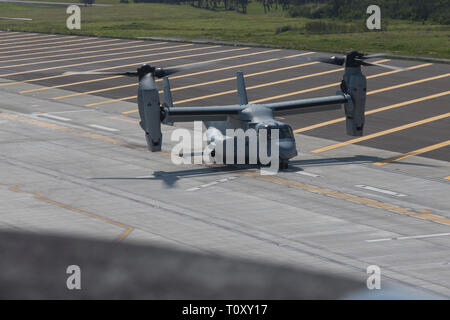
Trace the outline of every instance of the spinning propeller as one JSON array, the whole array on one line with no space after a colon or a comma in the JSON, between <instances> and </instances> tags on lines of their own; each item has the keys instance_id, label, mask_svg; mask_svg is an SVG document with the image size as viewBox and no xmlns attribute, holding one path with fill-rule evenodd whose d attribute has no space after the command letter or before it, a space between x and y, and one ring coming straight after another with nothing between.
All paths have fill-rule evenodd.
<instances>
[{"instance_id":1,"label":"spinning propeller","mask_svg":"<svg viewBox=\"0 0 450 320\"><path fill-rule=\"evenodd\" d=\"M399 67L386 65L378 63L371 63L364 60L380 57L385 57L385 54L381 54L365 55L356 51L351 51L345 56L334 56L327 58L320 57L318 58L312 58L313 60L318 61L324 63L332 64L341 66L345 65L347 67L371 66L378 66L390 69L397 70L408 70L405 68Z\"/></svg>"},{"instance_id":2,"label":"spinning propeller","mask_svg":"<svg viewBox=\"0 0 450 320\"><path fill-rule=\"evenodd\" d=\"M138 68L137 71L131 72L119 72L97 71L65 72L64 75L113 75L133 77L138 77L140 78L145 75L150 73L156 78L162 78L187 69L195 68L206 65L211 64L206 62L207 63L196 63L184 66L177 67L161 68L154 67L148 64L145 64Z\"/></svg>"}]
</instances>

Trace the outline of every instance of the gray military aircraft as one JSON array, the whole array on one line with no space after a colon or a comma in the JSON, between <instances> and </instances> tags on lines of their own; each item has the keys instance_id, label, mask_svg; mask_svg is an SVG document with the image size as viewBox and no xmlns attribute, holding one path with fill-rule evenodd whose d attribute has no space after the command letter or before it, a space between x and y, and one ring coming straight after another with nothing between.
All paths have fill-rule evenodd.
<instances>
[{"instance_id":1,"label":"gray military aircraft","mask_svg":"<svg viewBox=\"0 0 450 320\"><path fill-rule=\"evenodd\" d=\"M171 125L176 122L202 121L212 134L208 135L208 143L226 138L226 129L235 129L240 128L244 130L252 128L258 131L264 128L269 134L272 129L279 129L278 149L279 153L279 169L287 169L289 160L297 155L297 151L292 128L287 124L275 119L276 116L288 115L339 109L344 106L347 134L353 136L362 136L365 120L366 78L361 71L361 66L379 66L394 69L406 69L365 61L371 58L386 57L409 58L387 54L375 54L366 56L356 51L350 51L346 56L326 58L316 58L317 61L338 65L345 65L345 70L340 90L334 95L323 97L288 101L264 104L249 104L242 72L237 72L237 81L238 101L237 105L189 107L174 107L173 105L168 76L183 69L177 68L156 68L148 64L139 67L136 72L114 73L107 73L112 74L130 76L137 76L139 80L138 97L138 104L140 119L140 125L145 133L148 149L154 152L161 150L162 140L161 123ZM163 78L163 102L161 105L155 78ZM224 150L212 150L211 156L216 156L220 153L223 158L227 154L226 143L222 143Z\"/></svg>"}]
</instances>

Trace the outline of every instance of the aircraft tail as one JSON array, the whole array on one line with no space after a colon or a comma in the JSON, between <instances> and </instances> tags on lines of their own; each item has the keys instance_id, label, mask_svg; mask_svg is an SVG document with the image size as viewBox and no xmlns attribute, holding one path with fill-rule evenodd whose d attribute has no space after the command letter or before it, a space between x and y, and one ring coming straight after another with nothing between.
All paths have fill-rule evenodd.
<instances>
[{"instance_id":1,"label":"aircraft tail","mask_svg":"<svg viewBox=\"0 0 450 320\"><path fill-rule=\"evenodd\" d=\"M237 75L237 82L238 100L238 104L241 105L246 105L248 104L248 100L247 95L245 83L243 73L241 72L237 72L236 77Z\"/></svg>"}]
</instances>

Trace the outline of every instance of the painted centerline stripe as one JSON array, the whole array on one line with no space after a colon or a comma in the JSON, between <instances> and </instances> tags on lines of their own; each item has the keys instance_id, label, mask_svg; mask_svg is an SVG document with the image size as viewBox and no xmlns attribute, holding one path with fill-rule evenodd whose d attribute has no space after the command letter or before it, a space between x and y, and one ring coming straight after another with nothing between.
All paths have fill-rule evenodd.
<instances>
[{"instance_id":1,"label":"painted centerline stripe","mask_svg":"<svg viewBox=\"0 0 450 320\"><path fill-rule=\"evenodd\" d=\"M277 61L284 59L306 55L314 53L315 52L307 52L303 53L284 57L278 58L273 58L266 60L256 61L248 63L243 64L235 65L202 71L193 73L176 76L171 77L171 80L181 78L193 76L203 74L227 70L235 68L265 63ZM125 97L114 99L109 99L104 101L88 104L84 106L88 107L98 105L106 104L128 100L135 99L138 97L134 95L132 96ZM256 55L275 52L281 50L276 49L274 50L270 50L254 53L246 54L238 56L216 59L209 61L204 62L210 62L226 60L233 58L243 57ZM128 111L122 113L127 114L137 112L137 110L132 110ZM162 81L158 79L157 81Z\"/></svg>"},{"instance_id":2,"label":"painted centerline stripe","mask_svg":"<svg viewBox=\"0 0 450 320\"><path fill-rule=\"evenodd\" d=\"M427 213L421 213L415 212L409 209L390 204L353 195L314 186L273 176L263 176L256 172L244 171L241 174L263 180L272 182L281 185L291 186L296 188L314 193L339 199L341 199L368 206L414 217L432 222L448 225L450 225L450 219L446 217L436 215ZM24 122L46 128L53 129L93 139L129 147L138 148L124 141L100 135L74 129L41 121L39 121L21 116L10 114L0 112L0 117ZM137 149L146 150L145 146ZM167 153L168 157L171 154Z\"/></svg>"},{"instance_id":3,"label":"painted centerline stripe","mask_svg":"<svg viewBox=\"0 0 450 320\"><path fill-rule=\"evenodd\" d=\"M439 233L437 234L418 235L416 236L407 236L391 238L384 238L378 239L364 240L367 242L380 242L398 240L417 239L429 238L445 236L449 236L450 234L450 233Z\"/></svg>"},{"instance_id":4,"label":"painted centerline stripe","mask_svg":"<svg viewBox=\"0 0 450 320\"><path fill-rule=\"evenodd\" d=\"M79 96L84 95L101 92L115 90L128 87L136 87L139 85L136 83L131 83L133 84L128 84L114 87L95 90L78 93L75 93L63 96L53 97L54 100L58 100L75 96ZM171 89L172 92L202 86L224 82L228 81L232 81L236 79L236 77L231 77L210 81L178 87ZM274 72L306 66L318 63L319 62L311 62L303 64L280 68L275 69L271 69L260 72L250 74L246 75L247 78L250 77L269 73ZM159 93L161 94L164 92L160 89ZM177 102L173 103L177 105Z\"/></svg>"},{"instance_id":5,"label":"painted centerline stripe","mask_svg":"<svg viewBox=\"0 0 450 320\"><path fill-rule=\"evenodd\" d=\"M319 177L321 176L313 173L302 171L296 171L297 174L308 176L313 177Z\"/></svg>"},{"instance_id":6,"label":"painted centerline stripe","mask_svg":"<svg viewBox=\"0 0 450 320\"><path fill-rule=\"evenodd\" d=\"M405 154L398 156L390 158L377 162L373 163L373 165L381 166L390 163L404 159L413 156L419 155L425 153L442 148L446 147L450 145L450 140L448 140L443 142L426 147L417 150L411 151Z\"/></svg>"},{"instance_id":7,"label":"painted centerline stripe","mask_svg":"<svg viewBox=\"0 0 450 320\"><path fill-rule=\"evenodd\" d=\"M18 39L19 38L10 39L6 39L0 40L0 46L5 46L19 42L24 44L25 45L32 43L43 41L53 40L55 39L62 38L55 35L45 35L47 36L35 37L25 37Z\"/></svg>"},{"instance_id":8,"label":"painted centerline stripe","mask_svg":"<svg viewBox=\"0 0 450 320\"><path fill-rule=\"evenodd\" d=\"M256 172L246 171L248 172L243 172L244 175L258 179L272 182L278 184L298 188L298 189L314 193L359 204L396 213L410 216L425 220L447 225L450 225L450 218L427 213L420 213L413 211L410 209L387 203L358 196L311 185L303 183L297 181L289 180L276 176L261 175Z\"/></svg>"},{"instance_id":9,"label":"painted centerline stripe","mask_svg":"<svg viewBox=\"0 0 450 320\"><path fill-rule=\"evenodd\" d=\"M92 41L85 44L77 44L64 46L66 49L52 50L47 50L43 53L47 54L51 53L64 52L76 50L80 49L81 50L95 48L131 44L139 42L140 41L129 41L125 42L121 41L119 43L118 39L110 39L110 41L105 41L101 40L97 41ZM20 58L11 59L5 60L0 60L0 62L8 62L21 61L29 59L39 59L43 57L39 56L38 57ZM43 52L32 52L30 53L22 53L11 55L14 57L21 56L23 57L35 55L42 55ZM79 46L82 45L84 46L81 48L73 48L67 49L68 47ZM91 44L95 44L97 43L103 43L105 44L91 46ZM68 54L62 54L65 55L72 55L77 53L70 53ZM10 58L10 56L6 57L0 57L2 59ZM56 56L62 56L60 55L53 55ZM18 50L21 51L26 51L24 50ZM51 56L45 56L48 57L53 57ZM118 41L117 42L112 41Z\"/></svg>"},{"instance_id":10,"label":"painted centerline stripe","mask_svg":"<svg viewBox=\"0 0 450 320\"><path fill-rule=\"evenodd\" d=\"M117 52L103 53L106 51L123 50L123 48L113 48L108 50L95 50L90 52L103 52L100 54L94 55L90 55L78 57L72 57L68 58L47 60L43 61L31 62L21 64L2 66L0 66L0 69L11 68L33 65L42 64L47 64L60 62L65 61L88 59L92 58L109 56L118 55L125 55L130 53L128 52ZM173 47L179 47L192 46L192 44L182 44L184 45L172 46L174 45L164 47L152 48L148 48L137 50L133 50L133 53L146 52L158 50L170 49ZM126 49L148 46L152 46L152 44L148 45L144 45L130 46ZM89 50L84 52L74 53L71 55L78 54L83 55L89 53ZM170 54L167 51L160 54ZM0 61L1 64L6 61ZM48 58L44 56L43 58Z\"/></svg>"},{"instance_id":11,"label":"painted centerline stripe","mask_svg":"<svg viewBox=\"0 0 450 320\"><path fill-rule=\"evenodd\" d=\"M27 53L27 55L36 54L40 54L47 53L47 49L53 49L62 47L65 48L77 46L81 46L89 44L98 43L110 43L115 41L117 42L120 40L118 39L98 40L94 40L97 38L92 38L94 39L79 39L79 41L71 41L77 43L61 45L53 46L39 46L36 48L31 48L29 47L24 49L14 50L0 51L0 55L7 54L9 54L5 57L0 57L1 58L10 58L13 56L21 55L19 56L25 55L20 53L19 54L15 54L19 52L40 51L38 52ZM80 41L86 41L84 42L78 42ZM10 54L14 53L14 55Z\"/></svg>"},{"instance_id":12,"label":"painted centerline stripe","mask_svg":"<svg viewBox=\"0 0 450 320\"><path fill-rule=\"evenodd\" d=\"M92 124L88 126L90 126L90 127L99 129L111 132L116 132L120 131L120 130L113 128L105 127L100 125Z\"/></svg>"},{"instance_id":13,"label":"painted centerline stripe","mask_svg":"<svg viewBox=\"0 0 450 320\"><path fill-rule=\"evenodd\" d=\"M66 69L70 67L81 66L93 64L97 64L122 60L128 60L145 57L148 57L156 55L163 55L168 53L155 53L150 55L146 54L143 54L135 56L121 57L102 60L89 61L87 62L73 64L63 65L52 67L43 68L17 72L5 74L1 74L0 77L6 77L10 76L23 74L34 73L44 71L59 69ZM220 46L213 46L211 47L204 47L189 49L179 50L170 52L169 54L171 54L189 51L193 51L204 50L212 48L216 48ZM131 64L136 65L137 63Z\"/></svg>"},{"instance_id":14,"label":"painted centerline stripe","mask_svg":"<svg viewBox=\"0 0 450 320\"><path fill-rule=\"evenodd\" d=\"M202 189L222 183L233 180L237 178L237 176L231 176L229 177L220 179L206 184L200 185L200 186L187 189L186 191L190 192L192 191L196 191Z\"/></svg>"},{"instance_id":15,"label":"painted centerline stripe","mask_svg":"<svg viewBox=\"0 0 450 320\"><path fill-rule=\"evenodd\" d=\"M450 94L450 91L447 91L427 96L398 103L370 110L365 112L365 116L372 114L392 109L428 100L444 96ZM334 119L313 125L294 130L294 133L298 133L311 130L329 125L345 121L347 119L344 117Z\"/></svg>"},{"instance_id":16,"label":"painted centerline stripe","mask_svg":"<svg viewBox=\"0 0 450 320\"><path fill-rule=\"evenodd\" d=\"M154 60L151 62L154 63L164 61L168 61L200 56L211 55L221 53L228 53L236 51L245 50L250 49L245 47L246 48L241 48L215 51L203 53L198 53L189 55L173 57L169 58ZM6 86L45 80L66 77L70 76L70 74L60 74L62 75L51 76L26 80L5 83L1 83L0 86ZM128 64L101 68L84 71L87 72L94 72L110 70L116 69L124 67L138 66L149 62L147 61L140 62L136 62ZM182 65L187 66L198 64L203 64L206 62L211 62L232 59L236 57L234 56L221 58L207 61L203 61ZM122 58L117 60L123 60L128 58ZM68 66L62 66L59 68L64 68Z\"/></svg>"},{"instance_id":17,"label":"painted centerline stripe","mask_svg":"<svg viewBox=\"0 0 450 320\"><path fill-rule=\"evenodd\" d=\"M34 19L30 18L22 18L6 17L0 17L1 20L10 20L25 21L31 21Z\"/></svg>"},{"instance_id":18,"label":"painted centerline stripe","mask_svg":"<svg viewBox=\"0 0 450 320\"><path fill-rule=\"evenodd\" d=\"M370 186L364 185L354 185L357 187L377 192L382 193L399 197L403 197L407 196L407 195L384 189L382 189Z\"/></svg>"},{"instance_id":19,"label":"painted centerline stripe","mask_svg":"<svg viewBox=\"0 0 450 320\"><path fill-rule=\"evenodd\" d=\"M20 93L26 93L40 91L48 90L54 88L59 88L74 85L86 83L97 82L110 79L123 77L121 76L112 76L114 77L100 78L94 79L64 84L47 87L28 90L21 91ZM135 94L134 96L117 99L109 99L104 101L88 104L84 106L91 106L127 100L138 97ZM204 71L192 73L185 74L171 77L171 80L200 74L212 72L225 69L226 68L219 68L217 69L212 69ZM277 49L273 50L270 50L258 52L258 54L270 53L271 52L280 51ZM241 56L256 55L253 53L251 54L245 54ZM235 67L240 67L238 66L225 67L228 69ZM113 87L108 89L119 88L117 87ZM275 61L275 59L268 59L272 61ZM109 88L106 89L100 89L105 91ZM181 66L173 66L176 68ZM157 81L161 81L159 78ZM254 64L259 63L258 61ZM235 56L238 57L240 56Z\"/></svg>"},{"instance_id":20,"label":"painted centerline stripe","mask_svg":"<svg viewBox=\"0 0 450 320\"><path fill-rule=\"evenodd\" d=\"M43 48L39 46L50 44L59 44L84 41L89 40L91 39L75 39L73 40L67 40L63 41L49 42L37 44L27 45L13 46L9 46L6 48L0 48L1 49L10 49L25 48L20 50L26 50L40 50ZM5 51L1 51L0 53L5 53ZM38 47L39 48L34 48L34 47ZM55 46L51 46L49 47L53 47Z\"/></svg>"},{"instance_id":21,"label":"painted centerline stripe","mask_svg":"<svg viewBox=\"0 0 450 320\"><path fill-rule=\"evenodd\" d=\"M328 146L317 149L310 151L313 153L319 153L327 151L332 150L352 144L367 140L392 133L404 130L421 125L450 117L450 112L443 114L407 124L389 129L378 132L361 137L338 143Z\"/></svg>"},{"instance_id":22,"label":"painted centerline stripe","mask_svg":"<svg viewBox=\"0 0 450 320\"><path fill-rule=\"evenodd\" d=\"M342 68L338 69L335 69L322 72L309 74L287 79L278 80L273 82L267 82L252 86L245 87L247 91L249 90L261 88L274 85L281 84L294 81L328 74L341 71L344 69ZM236 88L231 90L225 91L197 97L176 101L175 100L174 105L177 105L189 102L201 100L229 94L236 93L237 92ZM135 109L128 111L122 113L124 114L129 114L139 112ZM379 63L384 62L390 60L381 60L373 63ZM249 104L258 103L255 101L250 101ZM315 64L318 62L313 62L309 64Z\"/></svg>"},{"instance_id":23,"label":"painted centerline stripe","mask_svg":"<svg viewBox=\"0 0 450 320\"><path fill-rule=\"evenodd\" d=\"M37 115L40 117L44 117L56 120L65 121L71 121L71 119L67 118L54 115L50 114L41 114Z\"/></svg>"},{"instance_id":24,"label":"painted centerline stripe","mask_svg":"<svg viewBox=\"0 0 450 320\"><path fill-rule=\"evenodd\" d=\"M273 96L252 101L251 103L255 103L255 104L279 99L311 92L328 88L337 87L339 86L341 82L333 83L312 88L304 89L299 91L291 92L284 94ZM365 78L369 79L394 74L399 72L403 72L403 70L394 70L377 74L368 76ZM407 68L409 71L414 69L432 65L431 63L424 64ZM385 60L381 60L373 63L381 63L387 61L391 61L387 59ZM343 70L342 68L337 70Z\"/></svg>"},{"instance_id":25,"label":"painted centerline stripe","mask_svg":"<svg viewBox=\"0 0 450 320\"><path fill-rule=\"evenodd\" d=\"M42 56L41 52L39 57L16 58L12 59L4 60L0 60L0 63L8 63L20 61L28 61L37 59L48 58L68 56L77 55L81 55L89 53L104 52L109 51L120 50L124 50L123 45L142 43L142 41L132 41L128 42L124 42L116 44L108 44L97 46L79 48L82 50L74 53L74 49L66 49L50 51L45 52L45 56ZM88 49L92 48L108 46L113 46L115 45L121 45L121 47L115 48L95 50L88 51L84 51L84 49ZM58 54L48 55L46 54L57 52L64 52L67 51L73 51L70 53L62 53ZM29 54L20 54L19 56L33 55L33 53ZM157 44L155 43L146 45L147 46L152 46ZM129 46L132 47L137 47L135 46ZM4 59L4 57L0 58ZM163 44L165 43L160 43Z\"/></svg>"}]
</instances>

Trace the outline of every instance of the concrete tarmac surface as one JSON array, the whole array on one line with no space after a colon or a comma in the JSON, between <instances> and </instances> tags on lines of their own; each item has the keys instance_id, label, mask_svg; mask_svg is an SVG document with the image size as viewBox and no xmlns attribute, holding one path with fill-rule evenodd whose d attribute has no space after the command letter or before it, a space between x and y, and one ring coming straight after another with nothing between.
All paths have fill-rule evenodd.
<instances>
[{"instance_id":1,"label":"concrete tarmac surface","mask_svg":"<svg viewBox=\"0 0 450 320\"><path fill-rule=\"evenodd\" d=\"M170 134L176 127L163 126L163 153L147 152L144 135L137 122L135 98L137 86L135 79L115 76L64 75L64 71L83 71L103 69L107 71L133 71L140 63L153 62L158 66L174 66L215 60L211 63L171 76L175 106L235 104L235 71L244 71L250 101L271 102L334 94L342 75L338 67L313 63L307 57L327 54L283 50L69 36L0 32L0 229L7 231L28 232L170 247L214 256L220 255L313 270L350 279L366 286L368 265L381 267L382 286L399 285L444 298L450 297L450 192L448 86L449 65L387 60L386 64L409 67L410 71L396 72L374 67L364 69L369 83L365 137L358 140L346 136L342 110L284 118L295 129L299 154L291 163L290 169L273 176L261 176L257 168L172 164Z\"/></svg>"}]
</instances>

